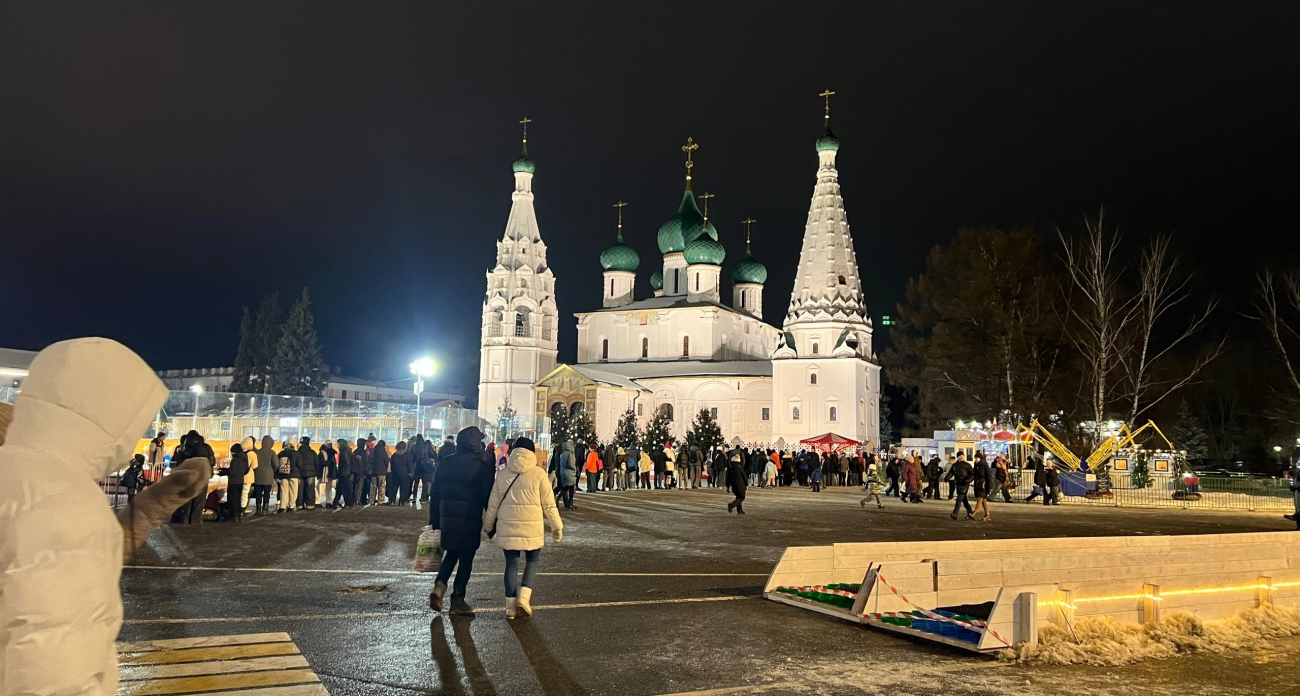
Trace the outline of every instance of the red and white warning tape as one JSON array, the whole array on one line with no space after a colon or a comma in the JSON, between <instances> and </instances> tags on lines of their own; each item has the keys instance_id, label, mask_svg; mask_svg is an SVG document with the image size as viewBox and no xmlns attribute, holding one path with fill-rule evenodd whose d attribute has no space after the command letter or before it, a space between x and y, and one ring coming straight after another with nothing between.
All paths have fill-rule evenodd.
<instances>
[{"instance_id":1,"label":"red and white warning tape","mask_svg":"<svg viewBox=\"0 0 1300 696\"><path fill-rule=\"evenodd\" d=\"M785 586L776 588L778 590L790 590L802 592L812 592L840 596L850 598L856 598L856 593L841 590L831 589L824 586Z\"/></svg>"},{"instance_id":2,"label":"red and white warning tape","mask_svg":"<svg viewBox=\"0 0 1300 696\"><path fill-rule=\"evenodd\" d=\"M876 576L878 581L883 584L894 594L927 617L934 620L952 623L979 632L987 632L1010 648L1012 644L995 631L987 627L987 623L982 621L968 622L945 616L924 608L912 602L888 581L883 575L878 573Z\"/></svg>"}]
</instances>

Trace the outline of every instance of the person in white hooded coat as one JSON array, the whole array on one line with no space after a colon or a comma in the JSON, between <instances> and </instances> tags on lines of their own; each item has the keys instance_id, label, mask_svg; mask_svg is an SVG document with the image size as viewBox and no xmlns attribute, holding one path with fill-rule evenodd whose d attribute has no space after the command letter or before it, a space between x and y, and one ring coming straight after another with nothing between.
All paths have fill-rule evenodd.
<instances>
[{"instance_id":1,"label":"person in white hooded coat","mask_svg":"<svg viewBox=\"0 0 1300 696\"><path fill-rule=\"evenodd\" d=\"M17 401L4 446L0 448L0 693L4 696L112 696L118 687L115 641L124 612L118 588L123 560L123 530L106 503L97 481L124 463L166 399L168 391L149 366L125 346L107 339L95 338L59 342L45 349L34 360Z\"/></svg>"},{"instance_id":2,"label":"person in white hooded coat","mask_svg":"<svg viewBox=\"0 0 1300 696\"><path fill-rule=\"evenodd\" d=\"M493 543L505 552L505 573L506 617L513 620L518 611L531 615L532 584L538 567L540 552L545 542L546 526L550 527L554 541L561 542L563 525L547 473L535 455L533 441L519 437L511 448L505 468L497 473L484 516L483 528ZM522 587L518 577L518 564L521 553L525 556Z\"/></svg>"}]
</instances>

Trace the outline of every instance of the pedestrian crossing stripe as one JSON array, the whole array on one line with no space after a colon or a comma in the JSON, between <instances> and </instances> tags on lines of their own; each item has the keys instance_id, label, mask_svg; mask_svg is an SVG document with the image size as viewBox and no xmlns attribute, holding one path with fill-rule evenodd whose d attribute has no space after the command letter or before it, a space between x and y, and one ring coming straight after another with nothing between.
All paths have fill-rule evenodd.
<instances>
[{"instance_id":1,"label":"pedestrian crossing stripe","mask_svg":"<svg viewBox=\"0 0 1300 696\"><path fill-rule=\"evenodd\" d=\"M287 633L262 633L118 643L119 679L118 696L167 696L175 694L200 694L210 696L328 696L328 692Z\"/></svg>"}]
</instances>

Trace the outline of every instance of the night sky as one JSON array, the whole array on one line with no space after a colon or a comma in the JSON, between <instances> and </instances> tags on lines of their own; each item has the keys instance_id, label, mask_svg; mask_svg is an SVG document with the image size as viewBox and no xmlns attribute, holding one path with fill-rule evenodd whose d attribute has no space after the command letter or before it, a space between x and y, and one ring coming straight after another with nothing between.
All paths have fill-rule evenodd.
<instances>
[{"instance_id":1,"label":"night sky","mask_svg":"<svg viewBox=\"0 0 1300 696\"><path fill-rule=\"evenodd\" d=\"M1296 267L1300 199L1300 3L1018 2L843 3L705 3L262 3L6 3L0 6L0 347L35 349L69 336L102 335L121 340L158 368L232 365L241 308L274 290L290 298L310 286L325 359L354 375L401 376L411 358L427 351L461 367L476 361L484 278L509 210L521 118L529 116L538 218L558 282L562 361L575 353L572 313L600 306L598 253L613 239L616 200L626 200L626 239L643 255L637 295L649 295L648 275L660 265L654 233L675 211L682 191L682 143L697 140L695 190L713 192L712 217L729 252L724 275L743 252L743 218L755 217L754 254L770 268L765 315L778 326L785 312L814 181L823 89L833 89L832 126L841 142L838 166L869 305L875 317L890 313L932 246L973 225L1073 227L1104 202L1131 240L1170 231L1210 292L1239 296L1263 264Z\"/></svg>"}]
</instances>

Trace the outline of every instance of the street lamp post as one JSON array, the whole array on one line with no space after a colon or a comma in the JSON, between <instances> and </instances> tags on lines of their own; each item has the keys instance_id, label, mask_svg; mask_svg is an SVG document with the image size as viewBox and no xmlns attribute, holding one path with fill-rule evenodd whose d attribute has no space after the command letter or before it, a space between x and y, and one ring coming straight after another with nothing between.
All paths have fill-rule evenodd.
<instances>
[{"instance_id":1,"label":"street lamp post","mask_svg":"<svg viewBox=\"0 0 1300 696\"><path fill-rule=\"evenodd\" d=\"M200 397L203 392L203 388L201 384L196 383L189 388L195 395L195 402L194 413L192 417L192 430L197 431L197 415L200 403Z\"/></svg>"},{"instance_id":2,"label":"street lamp post","mask_svg":"<svg viewBox=\"0 0 1300 696\"><path fill-rule=\"evenodd\" d=\"M424 420L421 408L421 396L424 389L424 377L430 376L436 371L436 363L428 357L423 357L410 364L410 372L416 376L413 389L416 398L417 414L417 430L422 436L424 432Z\"/></svg>"},{"instance_id":3,"label":"street lamp post","mask_svg":"<svg viewBox=\"0 0 1300 696\"><path fill-rule=\"evenodd\" d=\"M1273 449L1275 453L1279 467L1282 468L1282 460L1281 456L1282 446L1274 446Z\"/></svg>"}]
</instances>

